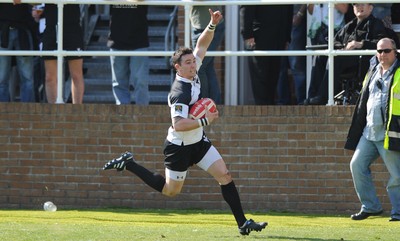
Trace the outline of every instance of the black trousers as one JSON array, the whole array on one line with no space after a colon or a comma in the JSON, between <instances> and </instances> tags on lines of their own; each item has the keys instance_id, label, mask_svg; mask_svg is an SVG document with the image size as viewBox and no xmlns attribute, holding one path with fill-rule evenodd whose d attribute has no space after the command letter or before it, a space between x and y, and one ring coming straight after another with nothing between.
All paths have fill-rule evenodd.
<instances>
[{"instance_id":1,"label":"black trousers","mask_svg":"<svg viewBox=\"0 0 400 241\"><path fill-rule=\"evenodd\" d=\"M281 63L281 56L253 56L249 58L249 67L253 93L256 105L273 105L275 102L275 96L277 89L277 84L279 76Z\"/></svg>"},{"instance_id":2,"label":"black trousers","mask_svg":"<svg viewBox=\"0 0 400 241\"><path fill-rule=\"evenodd\" d=\"M313 62L312 66L310 83L308 91L308 98L312 98L317 96L318 94L319 96L319 89L320 87L326 71L328 56L324 56L320 55L322 56L314 56L313 58Z\"/></svg>"}]
</instances>

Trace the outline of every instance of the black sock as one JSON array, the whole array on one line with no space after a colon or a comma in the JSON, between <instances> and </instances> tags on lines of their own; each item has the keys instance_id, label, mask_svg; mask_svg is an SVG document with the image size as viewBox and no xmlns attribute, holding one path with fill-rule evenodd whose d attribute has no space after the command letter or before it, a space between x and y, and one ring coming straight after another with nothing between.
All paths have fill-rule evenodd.
<instances>
[{"instance_id":1,"label":"black sock","mask_svg":"<svg viewBox=\"0 0 400 241\"><path fill-rule=\"evenodd\" d=\"M246 222L246 218L243 211L239 195L235 185L233 181L226 185L221 185L221 189L224 200L228 203L239 227L240 227Z\"/></svg>"},{"instance_id":2,"label":"black sock","mask_svg":"<svg viewBox=\"0 0 400 241\"><path fill-rule=\"evenodd\" d=\"M157 173L153 173L147 169L140 165L135 162L130 162L126 164L126 170L130 171L136 175L141 179L149 186L158 191L161 193L165 184L165 178L159 174Z\"/></svg>"}]
</instances>

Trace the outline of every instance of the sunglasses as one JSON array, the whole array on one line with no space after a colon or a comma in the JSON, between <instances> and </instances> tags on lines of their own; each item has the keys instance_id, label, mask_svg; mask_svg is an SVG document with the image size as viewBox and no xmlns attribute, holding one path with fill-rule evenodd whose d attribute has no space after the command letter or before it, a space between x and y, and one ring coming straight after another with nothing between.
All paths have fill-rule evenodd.
<instances>
[{"instance_id":1,"label":"sunglasses","mask_svg":"<svg viewBox=\"0 0 400 241\"><path fill-rule=\"evenodd\" d=\"M391 52L392 52L393 49L380 49L376 51L380 54L382 54L383 52L387 54Z\"/></svg>"}]
</instances>

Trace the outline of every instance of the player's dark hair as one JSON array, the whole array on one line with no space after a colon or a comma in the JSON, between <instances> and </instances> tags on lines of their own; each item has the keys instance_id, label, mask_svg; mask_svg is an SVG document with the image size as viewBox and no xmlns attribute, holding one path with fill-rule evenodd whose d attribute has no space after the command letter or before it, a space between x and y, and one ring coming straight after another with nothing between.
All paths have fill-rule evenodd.
<instances>
[{"instance_id":1,"label":"player's dark hair","mask_svg":"<svg viewBox=\"0 0 400 241\"><path fill-rule=\"evenodd\" d=\"M174 65L178 63L179 65L181 62L182 56L185 55L194 53L192 48L184 47L179 47L172 56L170 60L170 63L173 68L174 68Z\"/></svg>"}]
</instances>

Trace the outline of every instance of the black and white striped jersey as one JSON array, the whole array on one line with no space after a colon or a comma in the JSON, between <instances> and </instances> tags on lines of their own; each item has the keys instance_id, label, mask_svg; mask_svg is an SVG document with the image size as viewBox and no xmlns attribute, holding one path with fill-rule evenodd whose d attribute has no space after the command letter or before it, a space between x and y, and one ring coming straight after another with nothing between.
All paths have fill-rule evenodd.
<instances>
[{"instance_id":1,"label":"black and white striped jersey","mask_svg":"<svg viewBox=\"0 0 400 241\"><path fill-rule=\"evenodd\" d=\"M201 98L201 84L197 74L191 81L176 74L176 76L171 88L170 92L168 96L168 104L170 108L171 119L178 116L185 118L188 118L190 108L195 102ZM203 127L198 128L190 131L177 131L171 126L168 131L167 140L177 145L188 145L199 142L203 135ZM198 71L203 61L197 56L196 56L197 71Z\"/></svg>"}]
</instances>

